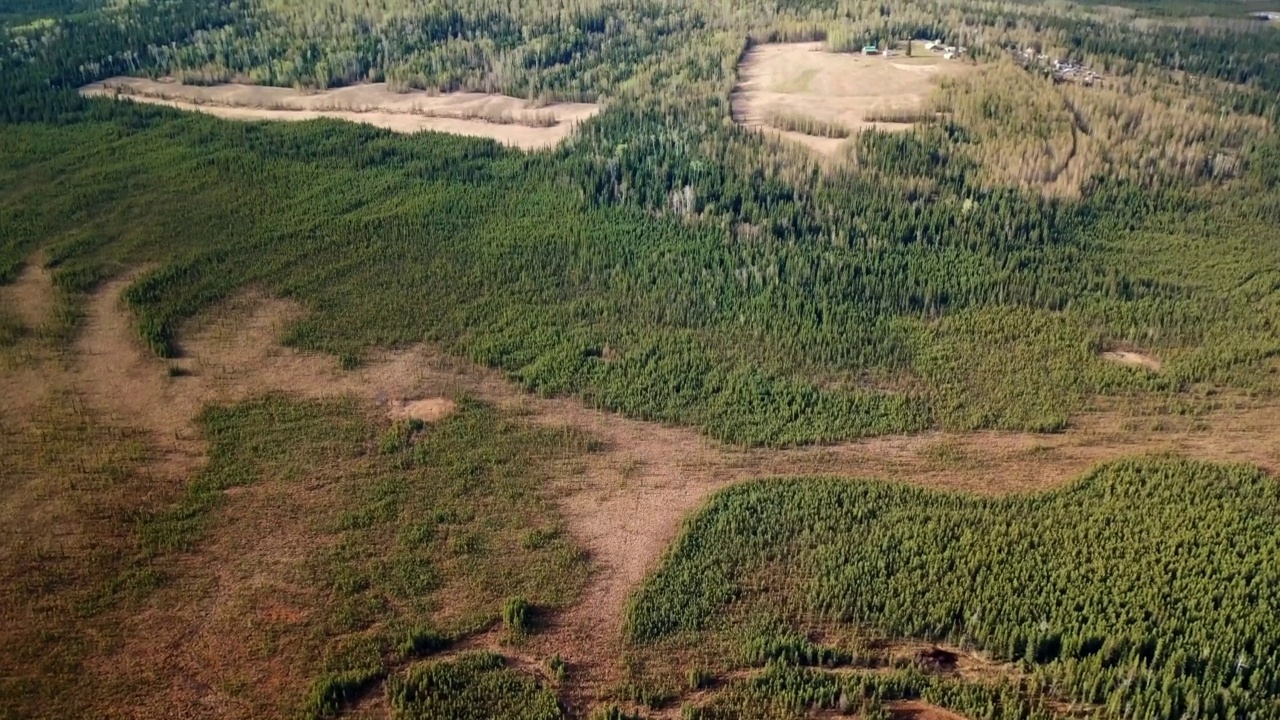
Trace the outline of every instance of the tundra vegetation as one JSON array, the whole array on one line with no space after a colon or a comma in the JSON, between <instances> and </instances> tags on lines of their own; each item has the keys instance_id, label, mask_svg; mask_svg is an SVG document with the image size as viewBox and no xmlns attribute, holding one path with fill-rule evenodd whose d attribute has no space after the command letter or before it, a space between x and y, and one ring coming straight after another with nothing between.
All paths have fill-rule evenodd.
<instances>
[{"instance_id":1,"label":"tundra vegetation","mask_svg":"<svg viewBox=\"0 0 1280 720\"><path fill-rule=\"evenodd\" d=\"M435 424L390 420L351 399L311 400L275 395L205 409L198 424L208 458L172 482L147 436L82 404L74 363L86 302L109 280L138 272L122 297L138 342L165 360L182 356L181 328L251 289L298 302L307 313L284 329L284 344L354 371L384 350L424 342L503 373L533 395L564 397L631 418L692 427L715 442L766 447L842 442L897 432L1061 431L1100 402L1153 402L1196 416L1239 398L1271 404L1280 388L1280 29L1202 3L1057 6L969 0L704 3L700 0L422 3L27 0L0 10L0 291L36 263L49 272L56 300L43 322L1 305L3 511L16 529L5 548L2 717L123 716L154 680L131 654L130 634L160 636L228 579L218 540L238 531L229 503L304 487L307 548L284 547L297 606L271 612L218 692L247 716L363 714L369 701L394 717L542 717L682 711L689 717L803 717L816 710L885 718L907 702L937 704L970 717L1279 718L1276 479L1262 469L1154 457L1106 464L1066 488L1011 499L952 495L861 480L805 477L731 487L698 513L629 604L614 655L584 659L625 667L615 686L572 688L581 658L528 661L546 619L582 600L591 562L563 528L552 482L600 446L584 431L531 425L516 412L461 397L457 413ZM117 74L322 89L379 81L401 90L497 92L531 101L600 103L563 146L531 153L433 132L404 136L334 120L243 124L76 92ZM973 70L944 80L903 130L851 132L802 115L779 115L777 123L844 142L836 160L735 124L730 107L740 58L755 43L826 42L830 51L931 39L962 47ZM903 641L939 642L986 670L939 673L892 650ZM1019 59L1030 52L1094 67L1098 84L1064 83ZM1109 362L1120 351L1157 359L1144 365Z\"/></svg>"}]
</instances>

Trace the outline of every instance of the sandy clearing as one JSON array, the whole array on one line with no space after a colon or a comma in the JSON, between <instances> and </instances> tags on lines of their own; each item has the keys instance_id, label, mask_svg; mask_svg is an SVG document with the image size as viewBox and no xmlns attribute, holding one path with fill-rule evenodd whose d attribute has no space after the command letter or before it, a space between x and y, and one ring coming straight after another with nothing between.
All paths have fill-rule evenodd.
<instances>
[{"instance_id":1,"label":"sandy clearing","mask_svg":"<svg viewBox=\"0 0 1280 720\"><path fill-rule=\"evenodd\" d=\"M384 83L365 84L306 94L294 89L231 83L213 86L194 86L171 81L119 76L85 86L80 94L92 97L116 97L204 113L225 119L295 121L326 117L368 124L400 133L414 133L427 130L494 139L506 145L528 149L553 148L572 133L577 124L597 114L599 106L585 103L559 103L536 108L526 100L505 96L479 93L434 94L418 91L399 93L387 89Z\"/></svg>"},{"instance_id":2,"label":"sandy clearing","mask_svg":"<svg viewBox=\"0 0 1280 720\"><path fill-rule=\"evenodd\" d=\"M766 129L770 132L799 142L824 155L834 155L846 140L820 137L769 127L768 119L773 112L800 116L845 126L854 132L866 129L896 131L911 128L911 123L879 122L867 119L879 114L920 110L940 78L965 72L973 66L960 61L947 61L933 56L888 58L825 51L823 42L756 45L746 52L739 66L738 82L732 93L731 110L734 120L745 127Z\"/></svg>"},{"instance_id":3,"label":"sandy clearing","mask_svg":"<svg viewBox=\"0 0 1280 720\"><path fill-rule=\"evenodd\" d=\"M43 266L43 255L36 255L29 259L12 284L0 286L0 306L12 311L27 328L37 329L48 319L55 302L55 294L49 271Z\"/></svg>"},{"instance_id":4,"label":"sandy clearing","mask_svg":"<svg viewBox=\"0 0 1280 720\"><path fill-rule=\"evenodd\" d=\"M185 334L181 343L183 357L169 362L157 358L144 347L133 328L133 320L119 296L140 272L108 282L89 302L84 327L75 347L80 360L76 368L77 383L89 403L122 424L141 427L151 432L175 475L185 476L203 460L204 451L193 419L209 404L228 404L274 391L310 398L352 395L371 402L380 397L414 397L413 387L425 373L418 370L422 360L420 352L375 354L367 366L345 373L331 357L293 350L278 345L285 328L304 313L296 304L250 292L214 312ZM170 376L169 366L182 370L177 376Z\"/></svg>"},{"instance_id":5,"label":"sandy clearing","mask_svg":"<svg viewBox=\"0 0 1280 720\"><path fill-rule=\"evenodd\" d=\"M1280 465L1280 415L1274 407L1244 402L1195 419L1171 417L1157 409L1146 417L1127 399L1076 417L1068 431L1051 435L998 432L889 436L831 446L775 450L745 450L723 446L689 429L638 421L583 406L578 400L537 398L524 393L495 372L454 359L423 345L375 355L360 370L341 372L335 358L279 347L278 338L303 312L297 305L250 292L183 331L182 375L170 378L166 363L145 351L118 296L137 274L111 281L90 301L73 372L76 387L90 405L150 434L165 459L153 471L179 482L203 462L204 450L192 420L206 404L231 402L267 392L287 392L302 397L351 396L373 408L385 397L439 399L468 394L543 424L575 426L601 439L605 450L568 462L553 486L572 534L590 552L596 571L580 603L550 618L548 629L528 639L529 650L547 657L557 652L576 666L568 685L569 701L583 707L604 695L620 677L621 626L626 597L656 565L685 520L717 490L748 479L778 475L817 474L882 478L953 490L993 494L1047 489L1071 479L1098 462L1141 453L1173 453L1220 461L1251 462L1272 470ZM228 617L226 609L200 607L178 616L146 622L148 629L172 622L194 634L159 656L172 666L191 670L192 687L209 687L196 648L211 647L208 633L226 633L224 623L209 624L208 617ZM214 565L249 551L265 554L254 563L271 569L274 559L290 557L308 542L282 522L262 529L263 544L247 548L227 537L201 554ZM218 581L241 591L221 590L214 597L234 598L252 582L241 577L219 576ZM266 488L291 508L315 507L313 499L291 497L284 488ZM184 693L178 678L170 692Z\"/></svg>"},{"instance_id":6,"label":"sandy clearing","mask_svg":"<svg viewBox=\"0 0 1280 720\"><path fill-rule=\"evenodd\" d=\"M457 406L453 400L446 398L427 398L425 399L407 401L403 400L392 400L389 405L389 416L393 419L415 419L430 423L436 422L443 419L454 412Z\"/></svg>"},{"instance_id":7,"label":"sandy clearing","mask_svg":"<svg viewBox=\"0 0 1280 720\"><path fill-rule=\"evenodd\" d=\"M1162 366L1159 360L1149 355L1132 351L1107 351L1100 354L1101 359L1130 367L1142 367L1156 372L1160 371Z\"/></svg>"}]
</instances>

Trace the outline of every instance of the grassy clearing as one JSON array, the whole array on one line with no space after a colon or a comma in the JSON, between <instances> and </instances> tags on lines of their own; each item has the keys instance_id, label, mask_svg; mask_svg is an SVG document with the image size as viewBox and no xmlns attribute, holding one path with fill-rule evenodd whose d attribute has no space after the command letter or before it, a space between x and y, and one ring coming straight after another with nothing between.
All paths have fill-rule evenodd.
<instances>
[{"instance_id":1,"label":"grassy clearing","mask_svg":"<svg viewBox=\"0 0 1280 720\"><path fill-rule=\"evenodd\" d=\"M496 623L509 596L527 597L534 608L561 608L574 598L584 579L585 558L566 537L541 483L556 462L587 450L587 439L571 432L529 429L473 402L463 402L457 414L435 426L410 421L395 423L370 439L364 418L349 409L268 400L235 408L219 421L230 435L215 435L211 466L239 476L292 477L294 482L337 482L331 511L310 520L325 540L297 569L302 585L312 588L318 609L307 623L269 641L275 648L303 641L322 662L309 668L314 679L302 705L313 716L328 715L412 658L436 651ZM354 452L335 468L328 447ZM302 426L289 427L291 414Z\"/></svg>"},{"instance_id":2,"label":"grassy clearing","mask_svg":"<svg viewBox=\"0 0 1280 720\"><path fill-rule=\"evenodd\" d=\"M66 717L88 709L111 718L130 707L165 707L164 688L146 680L200 682L239 710L258 716L328 716L409 662L498 623L508 598L526 598L524 617L569 604L587 577L585 557L567 537L543 483L563 459L589 451L589 439L572 431L533 429L469 400L439 425L374 420L347 400L303 402L275 396L206 411L198 421L209 444L209 462L183 487L149 474L148 437L95 419L71 392L51 396L32 417L6 419L0 441L5 468L2 511L16 524L4 542L8 563L0 608L18 621L7 625L4 654L4 717ZM184 636L177 664L168 659L166 646ZM161 626L150 625L154 616L171 618Z\"/></svg>"},{"instance_id":3,"label":"grassy clearing","mask_svg":"<svg viewBox=\"0 0 1280 720\"><path fill-rule=\"evenodd\" d=\"M146 438L126 427L114 425L86 410L71 392L49 388L27 418L0 417L0 514L7 528L0 549L6 559L0 579L0 609L7 619L0 634L0 698L0 718L70 717L79 714L92 702L112 703L139 689L136 678L105 678L90 671L92 660L111 654L121 640L121 619L167 579L164 568L137 561L146 552L134 529L137 516L156 503L171 502L174 494L156 486L146 468L148 457Z\"/></svg>"}]
</instances>

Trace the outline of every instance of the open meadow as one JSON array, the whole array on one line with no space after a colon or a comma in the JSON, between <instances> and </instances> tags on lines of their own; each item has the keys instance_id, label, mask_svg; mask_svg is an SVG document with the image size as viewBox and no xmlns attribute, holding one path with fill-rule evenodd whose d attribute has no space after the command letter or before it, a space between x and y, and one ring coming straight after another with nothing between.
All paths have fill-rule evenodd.
<instances>
[{"instance_id":1,"label":"open meadow","mask_svg":"<svg viewBox=\"0 0 1280 720\"><path fill-rule=\"evenodd\" d=\"M268 0L254 5L28 0L0 15L0 476L0 718L779 719L1140 720L1280 718L1280 482L1280 30L1215 5L1027 6L978 1L707 4L698 0L514 4Z\"/></svg>"},{"instance_id":2,"label":"open meadow","mask_svg":"<svg viewBox=\"0 0 1280 720\"><path fill-rule=\"evenodd\" d=\"M825 42L756 45L747 50L738 66L738 81L732 95L732 111L735 121L748 128L768 128L826 155L835 155L846 137L866 129L889 132L911 129L915 119L931 115L927 100L942 78L957 76L973 68L960 59L945 59L942 52L920 50L912 57L828 52Z\"/></svg>"}]
</instances>

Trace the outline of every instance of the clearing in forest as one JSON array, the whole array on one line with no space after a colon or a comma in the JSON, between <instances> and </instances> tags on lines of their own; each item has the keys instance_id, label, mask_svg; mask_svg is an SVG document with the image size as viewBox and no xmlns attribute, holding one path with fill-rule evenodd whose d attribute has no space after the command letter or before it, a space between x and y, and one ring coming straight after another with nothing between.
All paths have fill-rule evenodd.
<instances>
[{"instance_id":1,"label":"clearing in forest","mask_svg":"<svg viewBox=\"0 0 1280 720\"><path fill-rule=\"evenodd\" d=\"M732 94L732 111L735 121L749 128L767 128L825 154L833 154L848 135L869 128L885 131L908 129L913 123L887 120L910 117L921 110L940 78L964 73L974 66L960 60L949 60L919 47L919 54L910 58L904 55L885 56L827 52L822 42L783 44L764 44L753 47L745 53L738 68L738 82ZM813 127L801 133L807 124Z\"/></svg>"},{"instance_id":2,"label":"clearing in forest","mask_svg":"<svg viewBox=\"0 0 1280 720\"><path fill-rule=\"evenodd\" d=\"M916 701L896 701L888 705L891 717L895 720L966 720L963 716L924 702Z\"/></svg>"},{"instance_id":3,"label":"clearing in forest","mask_svg":"<svg viewBox=\"0 0 1280 720\"><path fill-rule=\"evenodd\" d=\"M210 86L187 85L174 81L127 77L115 77L83 87L80 94L92 97L122 97L142 102L202 112L221 118L240 120L304 120L326 117L363 123L405 134L428 130L497 140L506 145L527 149L551 148L565 139L578 123L597 114L599 106L585 103L560 103L537 107L528 101L503 95L476 93L434 94L422 91L394 92L383 83L364 84L317 92L304 92L295 89L232 83Z\"/></svg>"},{"instance_id":4,"label":"clearing in forest","mask_svg":"<svg viewBox=\"0 0 1280 720\"><path fill-rule=\"evenodd\" d=\"M1162 366L1159 360L1149 355L1133 351L1118 350L1102 352L1100 357L1107 361L1132 367L1141 367L1158 372Z\"/></svg>"}]
</instances>

